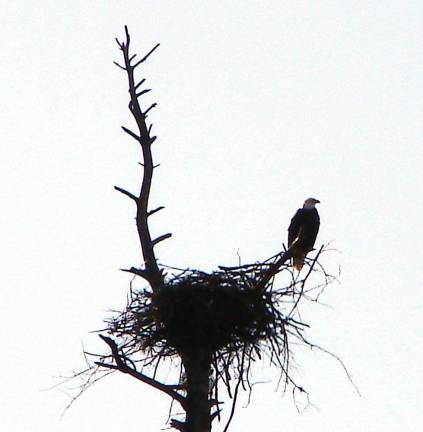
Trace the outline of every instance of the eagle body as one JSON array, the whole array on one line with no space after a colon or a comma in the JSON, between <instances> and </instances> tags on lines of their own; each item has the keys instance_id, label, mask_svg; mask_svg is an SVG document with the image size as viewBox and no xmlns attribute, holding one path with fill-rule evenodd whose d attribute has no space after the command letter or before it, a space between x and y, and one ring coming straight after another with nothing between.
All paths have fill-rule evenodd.
<instances>
[{"instance_id":1,"label":"eagle body","mask_svg":"<svg viewBox=\"0 0 423 432\"><path fill-rule=\"evenodd\" d=\"M305 201L303 208L299 209L291 220L288 230L288 248L292 249L293 266L296 270L300 271L303 266L306 255L313 249L319 229L320 223L320 218L316 208L313 206L320 201L310 198Z\"/></svg>"}]
</instances>

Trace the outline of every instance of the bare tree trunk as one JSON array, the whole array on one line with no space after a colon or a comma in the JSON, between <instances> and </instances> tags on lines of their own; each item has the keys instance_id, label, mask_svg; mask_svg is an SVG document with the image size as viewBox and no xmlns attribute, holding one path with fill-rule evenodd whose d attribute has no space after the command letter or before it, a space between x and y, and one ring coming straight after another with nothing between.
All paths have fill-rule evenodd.
<instances>
[{"instance_id":1,"label":"bare tree trunk","mask_svg":"<svg viewBox=\"0 0 423 432\"><path fill-rule=\"evenodd\" d=\"M192 349L189 353L184 354L182 357L186 378L186 402L187 406L186 411L185 432L211 432L211 422L209 394L210 384L209 380L211 367L211 354L209 350Z\"/></svg>"}]
</instances>

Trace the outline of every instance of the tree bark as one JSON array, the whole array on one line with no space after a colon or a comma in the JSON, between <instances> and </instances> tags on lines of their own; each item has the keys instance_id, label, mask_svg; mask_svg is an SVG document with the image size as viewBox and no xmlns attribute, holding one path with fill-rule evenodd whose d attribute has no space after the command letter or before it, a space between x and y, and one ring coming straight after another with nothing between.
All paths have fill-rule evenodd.
<instances>
[{"instance_id":1,"label":"tree bark","mask_svg":"<svg viewBox=\"0 0 423 432\"><path fill-rule=\"evenodd\" d=\"M211 355L210 351L204 349L202 350L194 350L181 356L184 367L186 378L186 409L185 432L211 432L211 417L210 412L211 408L209 398L210 381L209 381L211 366Z\"/></svg>"}]
</instances>

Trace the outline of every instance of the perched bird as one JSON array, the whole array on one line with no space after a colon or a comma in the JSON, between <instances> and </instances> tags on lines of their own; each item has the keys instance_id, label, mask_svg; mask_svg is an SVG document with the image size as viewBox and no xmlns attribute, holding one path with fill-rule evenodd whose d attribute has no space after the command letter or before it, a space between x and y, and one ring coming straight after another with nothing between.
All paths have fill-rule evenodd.
<instances>
[{"instance_id":1,"label":"perched bird","mask_svg":"<svg viewBox=\"0 0 423 432\"><path fill-rule=\"evenodd\" d=\"M320 201L314 198L309 198L304 201L303 208L298 209L291 221L288 231L288 248L292 250L293 266L296 270L300 271L304 264L304 260L307 254L308 253L313 250L314 244L319 230L320 220L315 204L320 203Z\"/></svg>"}]
</instances>

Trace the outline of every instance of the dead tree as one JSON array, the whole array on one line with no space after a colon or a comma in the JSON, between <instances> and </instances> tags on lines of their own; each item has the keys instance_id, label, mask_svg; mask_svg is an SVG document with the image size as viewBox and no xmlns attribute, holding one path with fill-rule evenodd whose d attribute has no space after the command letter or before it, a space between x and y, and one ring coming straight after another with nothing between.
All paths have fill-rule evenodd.
<instances>
[{"instance_id":1,"label":"dead tree","mask_svg":"<svg viewBox=\"0 0 423 432\"><path fill-rule=\"evenodd\" d=\"M308 269L302 277L293 274L288 262L292 255L290 250L284 250L265 261L233 267L220 266L216 271L209 273L198 270L176 269L159 265L155 253L155 245L170 237L170 232L153 239L149 229L149 218L164 207L149 209L149 199L154 169L152 146L156 138L152 133L152 125L147 123L147 116L156 104L143 109L139 101L150 89L144 88L145 79L136 80L135 73L157 48L159 43L140 59L130 52L130 34L125 26L125 41L116 40L123 56L123 64L115 63L127 74L129 91L129 109L137 124L137 132L122 126L125 132L139 144L142 154L142 181L139 195L119 187L114 187L136 205L136 224L143 257L142 265L123 270L145 280L147 287L141 290L130 289L127 306L106 321L107 327L99 334L110 350L107 354L96 355L91 367L87 385L95 381L102 372L118 371L132 376L166 394L184 410L185 417L171 419L171 426L184 432L210 432L213 419L220 418L220 390L224 389L233 402L225 432L234 414L239 389L252 390L251 377L253 363L264 358L277 368L285 387L292 386L294 391L305 392L296 382L289 369L291 358L290 342L294 339L313 348L303 332L309 326L300 320L297 313L299 303L304 299L316 300L321 291L333 278L324 271L318 260L322 247L313 259L308 261ZM181 372L178 382L166 383L159 381L156 373L165 359L173 359L179 362ZM320 283L309 288L308 279L312 273L323 277ZM280 288L275 278L280 273L288 274L288 281Z\"/></svg>"}]
</instances>

